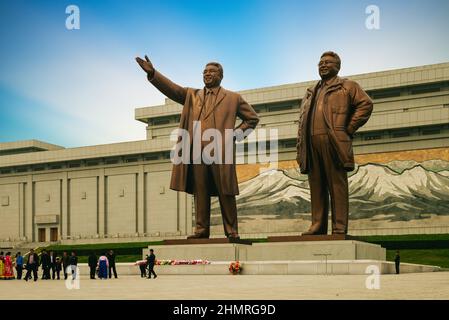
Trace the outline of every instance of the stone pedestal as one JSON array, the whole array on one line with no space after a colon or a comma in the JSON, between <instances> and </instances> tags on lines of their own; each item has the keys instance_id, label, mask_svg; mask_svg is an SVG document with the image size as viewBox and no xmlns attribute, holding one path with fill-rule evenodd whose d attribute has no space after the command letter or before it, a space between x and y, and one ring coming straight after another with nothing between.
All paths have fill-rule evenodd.
<instances>
[{"instance_id":1,"label":"stone pedestal","mask_svg":"<svg viewBox=\"0 0 449 320\"><path fill-rule=\"evenodd\" d=\"M226 244L230 243L239 244L251 245L252 241L244 239L224 238L212 238L210 239L201 238L197 239L173 239L163 240L163 244L166 245L180 245L207 244Z\"/></svg>"},{"instance_id":2,"label":"stone pedestal","mask_svg":"<svg viewBox=\"0 0 449 320\"><path fill-rule=\"evenodd\" d=\"M303 241L323 241L346 240L359 240L359 238L351 235L343 234L331 234L329 235L309 235L287 236L271 236L267 238L268 243L269 242L289 242L296 241L294 242Z\"/></svg>"},{"instance_id":3,"label":"stone pedestal","mask_svg":"<svg viewBox=\"0 0 449 320\"><path fill-rule=\"evenodd\" d=\"M386 260L386 250L379 245L353 240L343 240L329 241L322 240L318 241L305 241L277 242L255 243L251 246L242 249L246 252L240 256L246 256L246 260L251 261L299 261L327 259L328 260Z\"/></svg>"},{"instance_id":4,"label":"stone pedestal","mask_svg":"<svg viewBox=\"0 0 449 320\"><path fill-rule=\"evenodd\" d=\"M200 259L212 261L294 261L317 260L359 260L363 259L376 260L386 260L386 250L379 245L354 240L316 241L299 241L277 242L270 242L246 244L238 243L217 243L215 239L211 239L209 244L207 239L202 239L200 244L190 244L154 245L143 250L143 258L147 254L150 248L154 249L156 257L161 260L186 259ZM187 241L195 241L199 242L200 240L184 240Z\"/></svg>"},{"instance_id":5,"label":"stone pedestal","mask_svg":"<svg viewBox=\"0 0 449 320\"><path fill-rule=\"evenodd\" d=\"M158 274L211 274L222 275L229 274L228 268L231 261L240 261L243 267L242 275L289 275L322 274L366 274L375 269L382 274L389 274L394 273L394 262L386 261L386 250L379 245L359 241L349 235L323 235L321 236L304 236L270 237L267 242L258 243L241 241L237 244L224 239L207 239L167 240L165 244L151 246L143 250L143 256L147 255L150 248L154 249L157 260L208 260L212 264L202 265L166 265L156 266ZM401 263L401 272L429 272L438 271L440 267Z\"/></svg>"}]
</instances>

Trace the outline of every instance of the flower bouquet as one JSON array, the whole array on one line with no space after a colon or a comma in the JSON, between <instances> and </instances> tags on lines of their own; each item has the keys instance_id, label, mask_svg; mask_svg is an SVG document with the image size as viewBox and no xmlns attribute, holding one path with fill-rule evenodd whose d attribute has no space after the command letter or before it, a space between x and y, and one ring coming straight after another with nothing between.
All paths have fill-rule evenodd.
<instances>
[{"instance_id":1,"label":"flower bouquet","mask_svg":"<svg viewBox=\"0 0 449 320\"><path fill-rule=\"evenodd\" d=\"M209 264L211 263L207 260L195 259L197 260L174 260L172 264L173 265L198 265Z\"/></svg>"},{"instance_id":2,"label":"flower bouquet","mask_svg":"<svg viewBox=\"0 0 449 320\"><path fill-rule=\"evenodd\" d=\"M234 275L239 274L242 270L242 266L239 261L235 261L230 263L229 268L230 273Z\"/></svg>"},{"instance_id":3,"label":"flower bouquet","mask_svg":"<svg viewBox=\"0 0 449 320\"><path fill-rule=\"evenodd\" d=\"M194 260L158 260L156 261L156 265L199 265L210 264L210 261L206 260L198 259Z\"/></svg>"}]
</instances>

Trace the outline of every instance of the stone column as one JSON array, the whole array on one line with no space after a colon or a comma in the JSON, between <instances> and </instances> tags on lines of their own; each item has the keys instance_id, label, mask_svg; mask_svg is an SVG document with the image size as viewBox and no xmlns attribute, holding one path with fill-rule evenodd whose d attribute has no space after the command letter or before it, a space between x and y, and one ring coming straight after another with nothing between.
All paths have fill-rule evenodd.
<instances>
[{"instance_id":1,"label":"stone column","mask_svg":"<svg viewBox=\"0 0 449 320\"><path fill-rule=\"evenodd\" d=\"M69 198L70 196L68 191L69 183L68 176L68 172L64 172L63 174L62 172L62 181L61 200L62 204L61 215L60 229L61 239L65 239L69 234L69 212L68 214L69 208Z\"/></svg>"},{"instance_id":2,"label":"stone column","mask_svg":"<svg viewBox=\"0 0 449 320\"><path fill-rule=\"evenodd\" d=\"M18 213L19 215L19 231L18 235L21 240L25 235L25 187L26 183L18 183L18 187L19 203L18 205L19 209Z\"/></svg>"},{"instance_id":3,"label":"stone column","mask_svg":"<svg viewBox=\"0 0 449 320\"><path fill-rule=\"evenodd\" d=\"M105 191L106 193L105 182L105 172L104 168L100 169L99 170L99 175L97 180L98 186L98 227L99 235L105 235L106 231L105 221L106 217L106 213L105 204L106 198Z\"/></svg>"},{"instance_id":4,"label":"stone column","mask_svg":"<svg viewBox=\"0 0 449 320\"><path fill-rule=\"evenodd\" d=\"M27 176L25 188L25 217L24 221L25 229L25 235L28 241L34 241L34 198L34 191L33 178L31 174Z\"/></svg>"},{"instance_id":5,"label":"stone column","mask_svg":"<svg viewBox=\"0 0 449 320\"><path fill-rule=\"evenodd\" d=\"M144 174L145 176L144 169L144 165L140 165L138 169L137 178L137 211L136 209L137 215L137 228L136 232L140 233L139 234L139 235L144 233L145 231L145 225L144 227L145 219L145 191Z\"/></svg>"}]
</instances>

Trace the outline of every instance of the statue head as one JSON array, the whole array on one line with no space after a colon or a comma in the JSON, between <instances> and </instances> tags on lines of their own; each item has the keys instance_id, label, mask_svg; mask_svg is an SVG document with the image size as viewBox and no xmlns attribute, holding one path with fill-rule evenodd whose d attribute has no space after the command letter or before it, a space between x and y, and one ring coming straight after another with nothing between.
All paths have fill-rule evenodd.
<instances>
[{"instance_id":1,"label":"statue head","mask_svg":"<svg viewBox=\"0 0 449 320\"><path fill-rule=\"evenodd\" d=\"M222 65L216 62L210 62L208 63L207 63L203 72L203 79L204 83L207 88L211 88L219 86L223 78L223 70Z\"/></svg>"},{"instance_id":2,"label":"statue head","mask_svg":"<svg viewBox=\"0 0 449 320\"><path fill-rule=\"evenodd\" d=\"M322 79L325 80L329 79L337 75L340 69L341 63L341 62L340 58L337 53L330 51L325 51L321 56L320 60L318 64L319 74Z\"/></svg>"}]
</instances>

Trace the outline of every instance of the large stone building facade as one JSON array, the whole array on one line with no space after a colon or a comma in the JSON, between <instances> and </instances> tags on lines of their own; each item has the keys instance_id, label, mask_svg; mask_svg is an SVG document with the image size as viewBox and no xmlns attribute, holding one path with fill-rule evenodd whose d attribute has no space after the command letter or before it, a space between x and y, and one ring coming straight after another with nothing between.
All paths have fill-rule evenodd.
<instances>
[{"instance_id":1,"label":"large stone building facade","mask_svg":"<svg viewBox=\"0 0 449 320\"><path fill-rule=\"evenodd\" d=\"M0 241L18 242L23 241L37 242L112 239L129 239L166 238L186 235L192 232L193 200L190 195L169 190L171 169L170 152L174 144L169 135L177 128L182 106L167 99L163 105L135 109L135 119L147 123L147 140L76 148L65 148L34 140L0 143ZM449 232L449 119L449 63L438 64L358 75L347 77L358 82L374 100L374 109L371 119L354 137L354 149L358 166L350 176L350 219L349 232L353 234L369 234L438 232ZM260 117L259 129L278 129L278 157L275 167L262 163L238 165L238 176L241 194L238 198L240 232L243 236L254 237L276 234L298 233L307 228L310 220L310 196L306 177L300 175L295 161L297 125L300 103L307 87L313 85L314 81L251 90L241 92L245 99L254 106ZM214 233L220 235L222 231L218 206L215 201L212 220Z\"/></svg>"}]
</instances>

